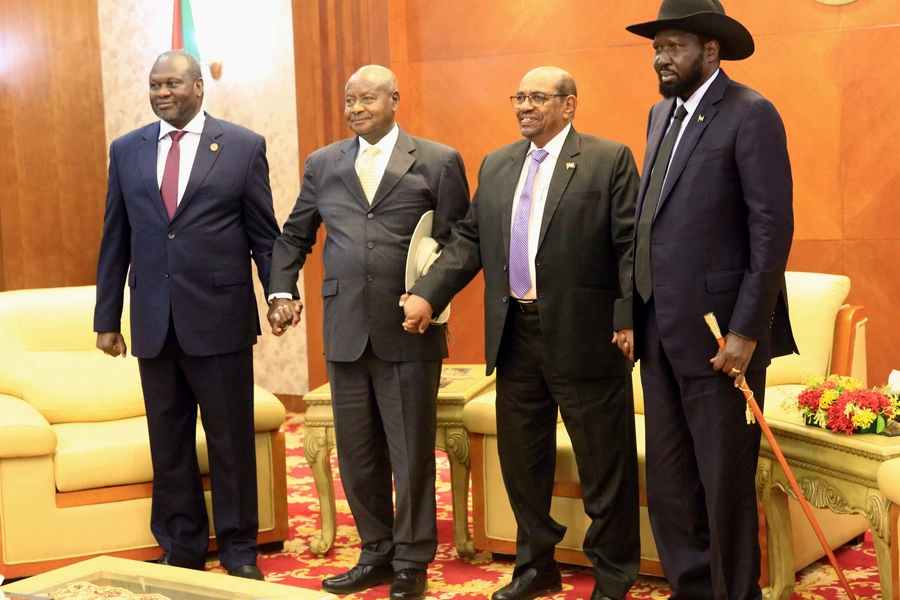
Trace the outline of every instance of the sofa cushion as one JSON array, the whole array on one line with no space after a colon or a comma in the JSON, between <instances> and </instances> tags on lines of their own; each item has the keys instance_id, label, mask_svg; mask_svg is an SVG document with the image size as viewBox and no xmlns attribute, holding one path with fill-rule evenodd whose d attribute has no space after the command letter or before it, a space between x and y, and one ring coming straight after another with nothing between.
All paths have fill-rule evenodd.
<instances>
[{"instance_id":1,"label":"sofa cushion","mask_svg":"<svg viewBox=\"0 0 900 600\"><path fill-rule=\"evenodd\" d=\"M775 358L767 370L767 386L801 383L810 375L827 375L829 371L834 334L835 319L850 290L850 280L846 276L801 272L786 272L790 319L799 354Z\"/></svg>"},{"instance_id":2,"label":"sofa cushion","mask_svg":"<svg viewBox=\"0 0 900 600\"><path fill-rule=\"evenodd\" d=\"M885 496L896 504L900 503L900 459L894 459L883 462L879 469L877 476L879 488Z\"/></svg>"},{"instance_id":3,"label":"sofa cushion","mask_svg":"<svg viewBox=\"0 0 900 600\"><path fill-rule=\"evenodd\" d=\"M28 373L45 373L44 377L24 377L20 383L22 397L38 410L52 424L108 421L141 416L145 413L137 359L130 356L126 359L109 357L96 349L77 351L27 352L22 358L21 368Z\"/></svg>"},{"instance_id":4,"label":"sofa cushion","mask_svg":"<svg viewBox=\"0 0 900 600\"><path fill-rule=\"evenodd\" d=\"M57 491L64 492L93 489L102 487L150 482L153 474L146 417L139 417L102 422L62 423L51 426L57 439L54 467ZM275 396L256 386L254 412L255 432L275 431L283 424L285 417L284 406ZM208 474L207 446L201 418L197 427L197 454L202 474Z\"/></svg>"},{"instance_id":5,"label":"sofa cushion","mask_svg":"<svg viewBox=\"0 0 900 600\"><path fill-rule=\"evenodd\" d=\"M19 398L0 394L0 414L3 418L0 422L0 458L11 458L41 456L51 455L56 446L57 441L52 429L44 417L30 404Z\"/></svg>"}]
</instances>

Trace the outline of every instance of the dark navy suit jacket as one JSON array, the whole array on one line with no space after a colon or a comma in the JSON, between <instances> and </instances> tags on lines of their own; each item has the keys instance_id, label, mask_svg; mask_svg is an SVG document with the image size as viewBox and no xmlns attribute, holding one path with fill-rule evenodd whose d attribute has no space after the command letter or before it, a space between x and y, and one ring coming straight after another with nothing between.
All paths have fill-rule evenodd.
<instances>
[{"instance_id":1,"label":"dark navy suit jacket","mask_svg":"<svg viewBox=\"0 0 900 600\"><path fill-rule=\"evenodd\" d=\"M797 352L788 316L784 274L793 234L792 179L784 126L773 104L753 90L730 79L720 70L685 127L669 167L651 232L651 269L656 311L662 342L675 371L687 377L712 374L709 359L717 354L717 345L702 316L714 312L724 333L731 331L759 341L749 368L765 368L773 357ZM675 108L674 98L658 102L650 111L647 146L637 212L638 220L657 153ZM638 359L644 350L637 347Z\"/></svg>"},{"instance_id":2,"label":"dark navy suit jacket","mask_svg":"<svg viewBox=\"0 0 900 600\"><path fill-rule=\"evenodd\" d=\"M126 278L130 289L132 353L139 358L152 358L159 354L169 329L170 313L182 350L193 356L206 356L237 351L252 346L261 332L252 278L251 257L256 264L259 277L266 289L273 242L280 232L273 210L264 138L248 129L207 116L185 193L171 221L167 216L157 183L157 143L160 123L153 123L116 139L111 146L105 220L98 265L94 328L98 332L119 332Z\"/></svg>"}]
</instances>

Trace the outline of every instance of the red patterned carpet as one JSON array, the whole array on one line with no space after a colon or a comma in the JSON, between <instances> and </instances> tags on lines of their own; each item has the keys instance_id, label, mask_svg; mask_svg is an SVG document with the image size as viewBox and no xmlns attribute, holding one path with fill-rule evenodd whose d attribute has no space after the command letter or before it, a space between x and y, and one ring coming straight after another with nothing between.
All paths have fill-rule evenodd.
<instances>
[{"instance_id":1,"label":"red patterned carpet","mask_svg":"<svg viewBox=\"0 0 900 600\"><path fill-rule=\"evenodd\" d=\"M319 533L319 505L311 472L303 456L303 417L289 415L286 430L289 514L291 535L282 552L260 556L259 565L269 581L319 590L321 578L343 572L356 564L359 551L359 540L341 487L336 462L333 458L338 514L337 538L328 556L320 558L309 552L308 540ZM443 453L438 452L438 479L437 484L439 545L436 558L429 569L429 598L447 600L453 598L483 599L507 583L513 568L512 562L493 562L489 552L481 552L470 563L457 557L453 544L448 462ZM857 597L861 599L881 599L874 549L869 536L864 543L840 549L836 554ZM793 598L811 600L833 600L847 597L832 569L826 565L814 564L799 574ZM550 597L556 600L589 599L594 583L587 568L563 566L563 591ZM627 598L662 600L671 595L663 579L641 576ZM366 592L345 597L351 600L372 600L389 597L389 586L382 586Z\"/></svg>"}]
</instances>

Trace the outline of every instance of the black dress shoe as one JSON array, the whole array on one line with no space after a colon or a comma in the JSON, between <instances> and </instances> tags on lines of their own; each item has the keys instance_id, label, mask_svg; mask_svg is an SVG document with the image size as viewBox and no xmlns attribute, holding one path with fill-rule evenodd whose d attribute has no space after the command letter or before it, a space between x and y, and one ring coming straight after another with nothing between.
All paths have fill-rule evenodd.
<instances>
[{"instance_id":1,"label":"black dress shoe","mask_svg":"<svg viewBox=\"0 0 900 600\"><path fill-rule=\"evenodd\" d=\"M421 600L425 598L425 594L427 587L427 571L424 569L405 568L398 571L394 574L393 581L390 590L390 600Z\"/></svg>"},{"instance_id":2,"label":"black dress shoe","mask_svg":"<svg viewBox=\"0 0 900 600\"><path fill-rule=\"evenodd\" d=\"M227 571L229 575L237 577L261 581L265 581L265 578L263 574L256 564L246 564Z\"/></svg>"},{"instance_id":3,"label":"black dress shoe","mask_svg":"<svg viewBox=\"0 0 900 600\"><path fill-rule=\"evenodd\" d=\"M531 600L543 595L560 592L562 588L561 581L561 572L557 569L542 573L533 568L528 568L518 575L514 575L510 583L492 594L492 600Z\"/></svg>"},{"instance_id":4,"label":"black dress shoe","mask_svg":"<svg viewBox=\"0 0 900 600\"><path fill-rule=\"evenodd\" d=\"M393 569L390 565L376 566L358 564L346 572L332 577L324 578L322 585L322 590L334 594L350 594L366 590L376 586L391 583L394 577Z\"/></svg>"}]
</instances>

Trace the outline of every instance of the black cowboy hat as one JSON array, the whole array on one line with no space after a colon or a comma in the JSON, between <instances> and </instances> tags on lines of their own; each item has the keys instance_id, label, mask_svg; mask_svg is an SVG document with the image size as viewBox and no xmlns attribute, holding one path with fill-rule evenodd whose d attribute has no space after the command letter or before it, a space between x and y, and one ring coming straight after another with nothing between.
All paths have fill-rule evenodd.
<instances>
[{"instance_id":1,"label":"black cowboy hat","mask_svg":"<svg viewBox=\"0 0 900 600\"><path fill-rule=\"evenodd\" d=\"M746 28L733 18L726 16L725 11L719 0L662 0L657 20L628 26L627 31L652 40L658 32L671 29L685 31L709 37L718 41L720 46L720 58L724 60L741 60L747 58L753 54L755 46L752 36Z\"/></svg>"}]
</instances>

